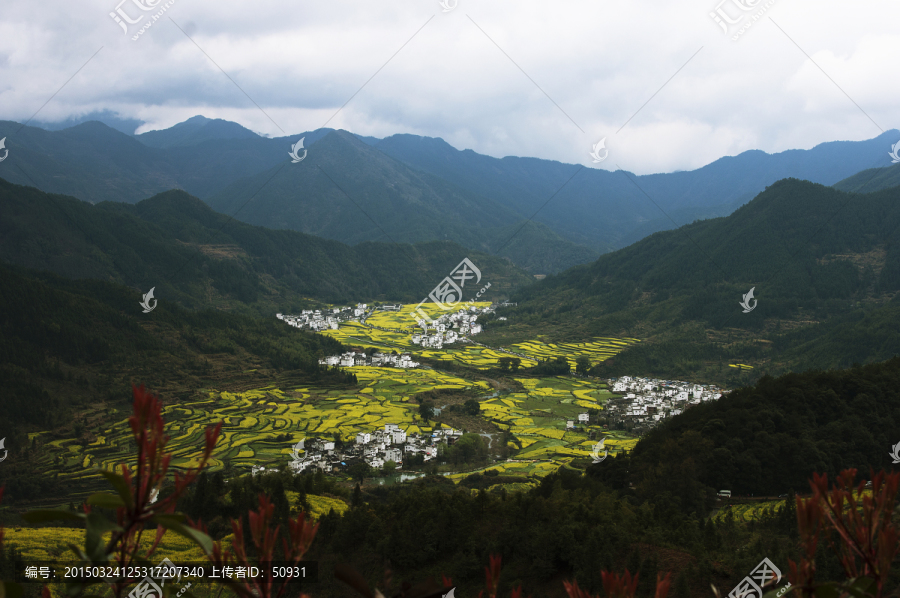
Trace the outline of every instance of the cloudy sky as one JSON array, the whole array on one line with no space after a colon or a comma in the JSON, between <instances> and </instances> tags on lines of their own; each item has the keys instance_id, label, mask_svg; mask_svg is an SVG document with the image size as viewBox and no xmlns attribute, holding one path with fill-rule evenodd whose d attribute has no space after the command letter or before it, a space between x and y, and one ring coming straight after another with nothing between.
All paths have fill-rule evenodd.
<instances>
[{"instance_id":1,"label":"cloudy sky","mask_svg":"<svg viewBox=\"0 0 900 598\"><path fill-rule=\"evenodd\" d=\"M167 0L81 0L77 2L4 0L0 23L0 120L54 122L106 109L148 123L137 132L168 127L197 114L234 121L260 133L278 137L326 126L379 137L405 132L443 138L456 147L496 156L531 156L643 174L697 168L721 157L754 148L774 152L837 140L864 140L900 126L900 26L900 0L679 0L444 0L451 9L444 11L439 0L291 0L240 2L201 0L170 0L162 16L141 34L140 27L163 9ZM596 166L587 153L603 137L610 158ZM141 20L124 29L109 15L118 11L119 19Z\"/></svg>"}]
</instances>

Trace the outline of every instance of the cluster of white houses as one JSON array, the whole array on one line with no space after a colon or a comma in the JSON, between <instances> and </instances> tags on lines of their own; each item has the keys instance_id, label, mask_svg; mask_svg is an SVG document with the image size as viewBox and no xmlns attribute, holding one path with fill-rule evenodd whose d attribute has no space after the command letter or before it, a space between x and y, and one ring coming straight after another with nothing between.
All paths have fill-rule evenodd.
<instances>
[{"instance_id":1,"label":"cluster of white houses","mask_svg":"<svg viewBox=\"0 0 900 598\"><path fill-rule=\"evenodd\" d=\"M679 414L693 405L712 400L717 400L726 392L713 385L692 384L687 382L625 376L607 381L613 393L625 395L620 398L610 400L606 407L610 428L617 427L621 424L626 428L636 433L643 433L655 426L662 419Z\"/></svg>"},{"instance_id":2,"label":"cluster of white houses","mask_svg":"<svg viewBox=\"0 0 900 598\"><path fill-rule=\"evenodd\" d=\"M493 306L478 308L473 306L466 309L460 309L456 312L448 313L430 322L424 319L417 320L422 329L422 333L412 334L411 342L423 347L440 349L445 344L452 344L461 338L477 334L482 331L482 326L476 323L479 314L485 314L493 312Z\"/></svg>"},{"instance_id":3,"label":"cluster of white houses","mask_svg":"<svg viewBox=\"0 0 900 598\"><path fill-rule=\"evenodd\" d=\"M364 462L373 468L382 468L387 461L393 461L400 469L405 456L422 454L425 462L437 457L440 444L452 444L464 433L451 428L438 428L430 435L421 435L417 433L409 435L395 424L386 424L383 430L356 434L355 444L346 445L340 450L335 449L335 442L322 439L307 439L302 456L298 453L289 464L289 468L295 473L318 468L327 473L347 469L355 463ZM265 472L267 468L254 466L251 473Z\"/></svg>"},{"instance_id":4,"label":"cluster of white houses","mask_svg":"<svg viewBox=\"0 0 900 598\"><path fill-rule=\"evenodd\" d=\"M366 316L368 308L366 304L359 303L356 307L336 307L323 310L303 310L300 315L275 314L277 318L294 327L316 331L331 329L338 329L340 323Z\"/></svg>"},{"instance_id":5,"label":"cluster of white houses","mask_svg":"<svg viewBox=\"0 0 900 598\"><path fill-rule=\"evenodd\" d=\"M415 368L419 366L419 362L413 361L409 353L395 354L397 353L385 354L378 351L369 357L364 353L351 351L340 355L326 357L318 360L320 365L348 367L365 366L384 367Z\"/></svg>"}]
</instances>

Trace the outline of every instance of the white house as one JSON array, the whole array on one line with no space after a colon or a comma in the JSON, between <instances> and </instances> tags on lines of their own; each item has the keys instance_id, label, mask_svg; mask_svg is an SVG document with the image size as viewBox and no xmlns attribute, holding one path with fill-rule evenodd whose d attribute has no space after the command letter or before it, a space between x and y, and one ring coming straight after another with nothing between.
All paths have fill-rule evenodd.
<instances>
[{"instance_id":1,"label":"white house","mask_svg":"<svg viewBox=\"0 0 900 598\"><path fill-rule=\"evenodd\" d=\"M574 427L574 421L572 420L568 420L566 423L566 428L569 429L573 429Z\"/></svg>"},{"instance_id":2,"label":"white house","mask_svg":"<svg viewBox=\"0 0 900 598\"><path fill-rule=\"evenodd\" d=\"M589 420L589 414L587 413L580 413L582 414L578 414L578 418L577 418L579 422L588 422Z\"/></svg>"},{"instance_id":3,"label":"white house","mask_svg":"<svg viewBox=\"0 0 900 598\"><path fill-rule=\"evenodd\" d=\"M385 461L393 461L396 463L400 463L402 460L402 450L394 448L390 448L385 450Z\"/></svg>"},{"instance_id":4,"label":"white house","mask_svg":"<svg viewBox=\"0 0 900 598\"><path fill-rule=\"evenodd\" d=\"M356 444L368 444L371 440L371 433L358 433L356 437Z\"/></svg>"}]
</instances>

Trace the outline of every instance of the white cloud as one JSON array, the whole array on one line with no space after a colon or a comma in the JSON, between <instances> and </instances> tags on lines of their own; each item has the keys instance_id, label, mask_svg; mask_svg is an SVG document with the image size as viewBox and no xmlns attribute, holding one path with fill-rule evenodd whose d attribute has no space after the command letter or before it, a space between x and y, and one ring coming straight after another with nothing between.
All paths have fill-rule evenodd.
<instances>
[{"instance_id":1,"label":"white cloud","mask_svg":"<svg viewBox=\"0 0 900 598\"><path fill-rule=\"evenodd\" d=\"M895 100L900 91L893 60L900 37L892 28L900 19L900 3L870 0L852 3L823 0L813 5L795 0L779 0L736 42L724 34L709 16L718 0L691 0L675 3L653 0L576 0L554 4L532 0L461 0L454 11L442 14L437 0L398 0L386 3L333 0L328 2L260 0L251 4L178 0L135 42L109 17L119 0L51 1L38 6L24 0L6 0L0 22L0 118L24 122L102 45L102 51L41 110L37 120L54 121L106 108L147 122L146 129L170 126L196 114L237 121L250 129L275 136L320 128L369 78L373 77L328 125L378 137L404 132L443 138L455 146L497 156L526 155L594 166L586 152L605 135L611 158L599 166L646 173L697 168L723 155L757 148L771 152L810 147L834 139L868 139L881 132L802 52L808 53L883 130L900 126ZM272 118L275 125L210 61L210 57ZM131 0L121 6L130 16L140 13ZM667 81L699 48L703 49L666 85Z\"/></svg>"}]
</instances>

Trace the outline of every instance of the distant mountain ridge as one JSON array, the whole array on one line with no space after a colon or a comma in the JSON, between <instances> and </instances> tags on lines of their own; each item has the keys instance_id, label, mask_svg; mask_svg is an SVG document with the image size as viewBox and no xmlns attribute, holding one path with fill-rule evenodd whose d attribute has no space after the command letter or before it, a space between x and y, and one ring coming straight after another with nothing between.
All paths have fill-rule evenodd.
<instances>
[{"instance_id":1,"label":"distant mountain ridge","mask_svg":"<svg viewBox=\"0 0 900 598\"><path fill-rule=\"evenodd\" d=\"M588 245L602 238L618 249L639 239L632 233L640 229L644 235L677 227L669 219L670 215L678 225L692 222L696 217L725 216L778 180L791 177L831 185L864 169L891 163L885 150L900 133L894 129L870 140L856 142L840 141L824 143L809 150L790 150L774 154L751 150L732 157L723 157L699 169L665 174L635 175L622 171L613 172L590 168L578 170L579 166L531 158L508 157L500 159L480 155L470 150L458 151L442 140L405 135L392 135L376 145L381 151L422 170L453 181L463 187L530 214L552 197L551 203L534 218L569 238Z\"/></svg>"},{"instance_id":2,"label":"distant mountain ridge","mask_svg":"<svg viewBox=\"0 0 900 598\"><path fill-rule=\"evenodd\" d=\"M599 253L567 241L545 225L533 224L525 227L525 220L512 209L484 196L467 191L442 178L413 169L383 153L345 130L329 133L309 147L309 156L301 163L282 165L237 182L205 201L218 212L237 215L243 221L275 229L291 229L351 244L372 240L408 243L444 238L485 253L497 252L534 273L555 272L597 257Z\"/></svg>"},{"instance_id":3,"label":"distant mountain ridge","mask_svg":"<svg viewBox=\"0 0 900 598\"><path fill-rule=\"evenodd\" d=\"M233 122L196 116L170 128L128 136L96 122L85 122L69 129L52 132L0 121L0 136L6 136L11 158L0 164L0 178L87 200L137 202L169 189L180 188L217 206L240 205L254 198L236 217L276 228L300 230L351 243L384 238L384 233L417 241L447 239L488 252L502 250L503 231L521 226L534 217L514 251L506 248L500 252L534 273L555 273L577 263L585 263L614 248L626 246L653 233L697 220L727 215L775 181L789 176L831 186L868 168L889 165L887 152L899 134L895 130L862 142L827 142L808 150L791 150L774 154L753 150L720 159L697 170L639 176L623 171L613 172L536 158L507 157L499 159L452 147L441 139L402 134L380 139L344 133L346 160L332 155L329 175L335 182L357 180L362 171L373 175L364 194L372 200L371 211L390 216L370 224L358 223L359 207L337 203L327 222L322 213L300 213L288 199L293 192L279 183L262 185L266 175L289 163L288 151L301 137L310 153L306 163L316 161L314 146L337 131L324 129L278 138L265 138ZM398 226L397 205L417 211L410 227ZM342 192L317 182L312 188L333 198ZM404 200L395 193L400 163L409 169L401 176ZM385 155L396 161L386 169ZM352 137L369 151L348 142Z\"/></svg>"}]
</instances>

